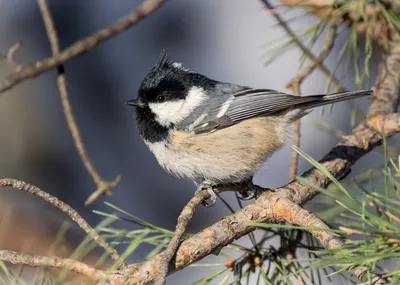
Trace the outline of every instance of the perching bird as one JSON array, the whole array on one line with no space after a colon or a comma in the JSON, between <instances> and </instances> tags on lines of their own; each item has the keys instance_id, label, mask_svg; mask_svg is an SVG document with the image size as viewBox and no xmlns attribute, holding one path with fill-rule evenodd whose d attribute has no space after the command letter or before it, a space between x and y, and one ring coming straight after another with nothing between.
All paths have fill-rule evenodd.
<instances>
[{"instance_id":1,"label":"perching bird","mask_svg":"<svg viewBox=\"0 0 400 285\"><path fill-rule=\"evenodd\" d=\"M358 91L298 97L270 89L254 89L244 86L212 80L203 75L184 68L180 63L169 61L164 53L142 82L138 91L138 98L126 103L136 107L136 117L138 129L142 138L161 166L170 173L193 180L199 186L196 192L207 189L214 205L216 196L212 189L214 185L220 184L250 181L255 173L269 156L284 144L290 129L290 124L309 113L312 108L363 96L370 95L372 91Z\"/></svg>"}]
</instances>

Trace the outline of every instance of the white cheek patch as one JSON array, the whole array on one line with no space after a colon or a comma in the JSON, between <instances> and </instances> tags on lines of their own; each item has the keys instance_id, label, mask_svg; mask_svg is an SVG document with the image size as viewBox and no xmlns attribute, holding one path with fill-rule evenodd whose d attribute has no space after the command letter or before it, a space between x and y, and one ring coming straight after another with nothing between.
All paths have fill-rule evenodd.
<instances>
[{"instance_id":1,"label":"white cheek patch","mask_svg":"<svg viewBox=\"0 0 400 285\"><path fill-rule=\"evenodd\" d=\"M174 101L159 103L151 103L150 102L149 107L151 110L156 116L156 118L157 122L164 126L168 127L172 123L174 123L183 119L182 114L180 111L183 107L184 103L185 100L181 99L183 100Z\"/></svg>"},{"instance_id":2,"label":"white cheek patch","mask_svg":"<svg viewBox=\"0 0 400 285\"><path fill-rule=\"evenodd\" d=\"M176 124L182 121L190 115L192 111L202 103L207 97L203 89L198 87L192 87L189 91L185 99L178 100L174 101L170 101L159 103L150 103L149 107L156 116L157 122L164 126L168 127L172 124Z\"/></svg>"}]
</instances>

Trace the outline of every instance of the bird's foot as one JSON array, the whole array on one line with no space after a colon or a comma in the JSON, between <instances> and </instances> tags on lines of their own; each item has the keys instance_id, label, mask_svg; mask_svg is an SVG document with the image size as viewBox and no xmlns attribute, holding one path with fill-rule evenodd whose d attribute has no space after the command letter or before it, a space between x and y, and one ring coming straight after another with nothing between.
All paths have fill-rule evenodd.
<instances>
[{"instance_id":1,"label":"bird's foot","mask_svg":"<svg viewBox=\"0 0 400 285\"><path fill-rule=\"evenodd\" d=\"M254 184L251 178L251 180L248 181L248 187L246 190L238 192L238 197L242 200L249 200L253 198L257 198L258 194L265 189L263 189L263 188Z\"/></svg>"},{"instance_id":2,"label":"bird's foot","mask_svg":"<svg viewBox=\"0 0 400 285\"><path fill-rule=\"evenodd\" d=\"M216 185L215 183L209 180L206 180L201 183L198 186L197 190L195 191L195 195L199 194L201 191L205 190L209 193L210 197L207 201L204 201L202 202L203 206L207 207L211 207L216 204L217 196L213 189Z\"/></svg>"}]
</instances>

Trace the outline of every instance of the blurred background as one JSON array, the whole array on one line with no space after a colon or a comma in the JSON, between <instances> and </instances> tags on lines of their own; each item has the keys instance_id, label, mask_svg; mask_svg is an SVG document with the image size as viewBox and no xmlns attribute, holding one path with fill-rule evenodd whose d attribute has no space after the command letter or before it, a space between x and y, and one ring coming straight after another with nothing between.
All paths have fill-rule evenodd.
<instances>
[{"instance_id":1,"label":"blurred background","mask_svg":"<svg viewBox=\"0 0 400 285\"><path fill-rule=\"evenodd\" d=\"M272 14L258 0L204 0L198 1L170 0L160 9L137 25L65 65L71 104L89 156L103 179L112 180L118 175L122 175L122 182L113 192L113 197L102 197L87 208L83 203L96 187L80 160L67 127L56 85L56 70L25 82L0 96L0 177L9 177L26 181L57 197L77 210L91 225L95 225L103 219L92 210L114 212L102 202L107 201L147 221L173 231L180 210L192 196L195 188L191 182L173 177L161 169L138 135L133 116L134 109L126 106L125 101L136 98L140 82L156 61L161 51L165 49L173 61L182 62L184 66L218 80L256 87L289 91L284 87L298 72L301 53L295 47L269 66L264 66L267 43L286 36L285 32L277 25ZM0 190L0 248L42 254L46 253L61 225L68 220L64 215L39 199L11 189ZM94 32L113 23L139 5L142 1L132 0L109 1L105 0L48 0L49 5L59 34L61 49ZM0 0L0 53L4 55L12 45L19 41L22 47L15 53L15 60L23 65L51 55L51 51L37 3L30 0ZM303 121L301 148L315 159L321 159L337 141L336 137L313 126L309 120L315 120L344 132L351 130L351 106L342 102L322 116L320 110L316 110ZM271 157L255 178L256 183L270 188L288 183L291 149L289 140L287 146ZM209 208L199 207L188 231L196 232L219 220L231 212L219 201L216 206ZM190 268L170 276L167 284L188 284L207 274L207 268ZM317 69L302 87L302 94L324 93L328 80ZM299 11L291 11L282 16L296 20L289 22L296 31L315 23L316 18ZM84 233L73 225L67 235L67 248L73 249L84 237ZM372 153L356 165L354 172L378 163L376 153ZM341 75L340 68L336 70L346 89L355 89L352 71ZM143 246L130 257L130 261L141 261L150 249ZM340 43L325 63L333 70L340 47ZM0 60L0 80L12 71L5 62ZM236 210L238 206L233 192L222 195ZM311 167L308 163L300 159L299 174ZM120 221L117 226L130 230L138 226ZM314 48L316 53L324 47L324 35ZM310 209L318 209L318 198L309 204ZM359 106L365 110L369 102L359 100ZM241 242L249 243L245 237Z\"/></svg>"}]
</instances>

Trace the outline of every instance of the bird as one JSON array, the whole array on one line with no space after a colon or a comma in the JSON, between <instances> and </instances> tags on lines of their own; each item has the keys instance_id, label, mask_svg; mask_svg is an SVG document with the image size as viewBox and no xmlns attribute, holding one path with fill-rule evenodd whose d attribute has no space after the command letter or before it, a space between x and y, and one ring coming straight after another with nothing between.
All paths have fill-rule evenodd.
<instances>
[{"instance_id":1,"label":"bird","mask_svg":"<svg viewBox=\"0 0 400 285\"><path fill-rule=\"evenodd\" d=\"M210 195L210 203L205 202L206 206L214 205L217 197L213 190L216 185L247 182L251 185L254 174L259 170L270 155L284 145L290 133L290 125L310 112L313 108L359 97L371 95L372 90L364 90L305 96L296 96L271 89L260 89L214 80L184 67L179 63L170 60L164 51L139 86L137 98L126 102L129 105L136 107L136 124L141 137L160 165L168 172L194 181L197 186L196 194L205 189ZM248 192L244 197L249 197Z\"/></svg>"}]
</instances>

